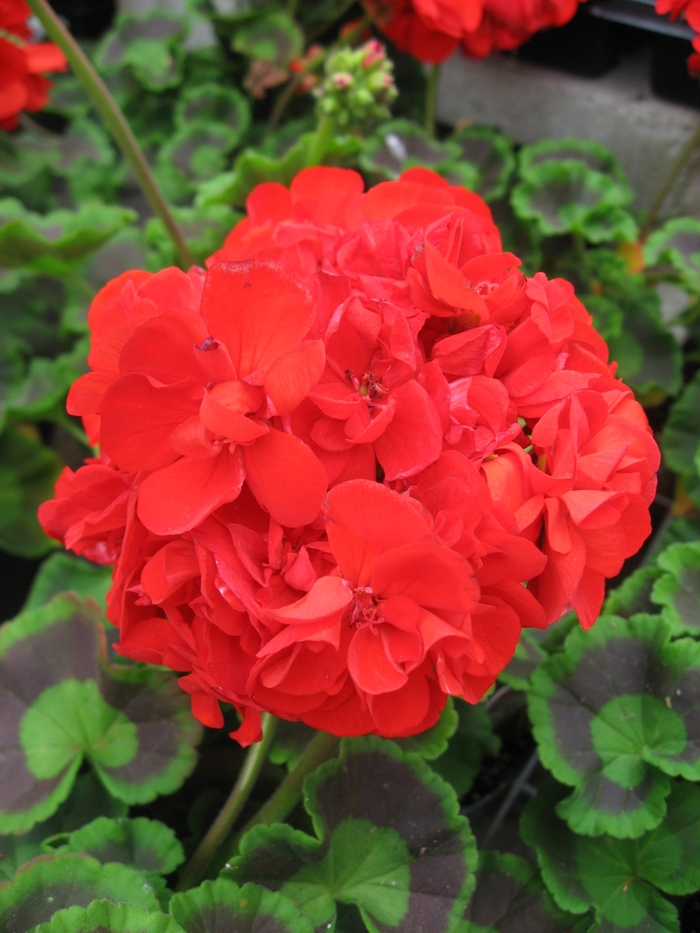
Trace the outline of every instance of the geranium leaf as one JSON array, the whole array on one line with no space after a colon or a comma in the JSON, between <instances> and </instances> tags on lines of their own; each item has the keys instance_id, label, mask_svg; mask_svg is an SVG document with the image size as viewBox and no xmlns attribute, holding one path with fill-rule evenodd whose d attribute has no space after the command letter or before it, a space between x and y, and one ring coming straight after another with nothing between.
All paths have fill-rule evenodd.
<instances>
[{"instance_id":1,"label":"geranium leaf","mask_svg":"<svg viewBox=\"0 0 700 933\"><path fill-rule=\"evenodd\" d=\"M700 480L696 467L695 458L700 442L700 373L696 373L672 407L662 433L661 444L665 462L672 470L683 477L686 493L693 502L700 503Z\"/></svg>"},{"instance_id":2,"label":"geranium leaf","mask_svg":"<svg viewBox=\"0 0 700 933\"><path fill-rule=\"evenodd\" d=\"M54 485L62 466L58 458L51 450L40 443L36 431L32 426L19 428L8 427L0 435L0 548L23 557L37 557L56 547L55 543L45 535L35 515L39 505L53 494Z\"/></svg>"},{"instance_id":3,"label":"geranium leaf","mask_svg":"<svg viewBox=\"0 0 700 933\"><path fill-rule=\"evenodd\" d=\"M573 631L566 640L564 652L549 659L534 673L529 698L530 713L542 760L558 779L576 788L571 797L561 803L558 811L575 831L595 835L606 832L619 837L635 837L659 824L664 815L669 784L666 774L696 779L700 772L700 735L689 714L700 686L700 648L688 639L669 645L670 629L659 617L639 615L628 620L613 616L601 616L592 632Z\"/></svg>"},{"instance_id":4,"label":"geranium leaf","mask_svg":"<svg viewBox=\"0 0 700 933\"><path fill-rule=\"evenodd\" d=\"M566 793L566 789L550 780L538 790L537 796L528 804L521 821L521 832L525 841L535 847L544 881L561 908L576 913L583 913L591 907L595 908L603 930L654 931L678 931L678 919L675 909L655 888L671 894L687 893L695 890L700 881L700 789L686 783L674 781L668 800L668 810L662 824L637 839L617 839L610 836L590 837L576 835L556 816L557 804Z\"/></svg>"},{"instance_id":5,"label":"geranium leaf","mask_svg":"<svg viewBox=\"0 0 700 933\"><path fill-rule=\"evenodd\" d=\"M561 139L546 139L521 148L518 154L519 175L524 179L537 177L538 166L552 162L579 163L591 170L607 175L623 184L628 184L625 174L612 152L597 142L570 137Z\"/></svg>"},{"instance_id":6,"label":"geranium leaf","mask_svg":"<svg viewBox=\"0 0 700 933\"><path fill-rule=\"evenodd\" d=\"M68 795L84 757L89 760L100 779L112 795L130 803L142 803L178 788L195 763L194 747L201 731L189 714L186 700L172 678L151 669L116 669L100 661L100 630L97 610L70 595L58 597L43 608L27 612L0 629L0 707L2 743L0 750L0 829L4 832L22 832L51 815Z\"/></svg>"},{"instance_id":7,"label":"geranium leaf","mask_svg":"<svg viewBox=\"0 0 700 933\"><path fill-rule=\"evenodd\" d=\"M459 933L527 933L532 930L541 933L585 933L591 927L591 918L587 916L579 917L563 911L558 907L542 882L537 871L527 862L518 856L493 852L481 852L479 859L479 866L476 875L476 887L467 907L463 921L459 928Z\"/></svg>"},{"instance_id":8,"label":"geranium leaf","mask_svg":"<svg viewBox=\"0 0 700 933\"><path fill-rule=\"evenodd\" d=\"M547 653L541 646L533 631L523 630L513 658L499 676L499 680L515 689L526 690L533 672L539 664L547 658Z\"/></svg>"},{"instance_id":9,"label":"geranium leaf","mask_svg":"<svg viewBox=\"0 0 700 933\"><path fill-rule=\"evenodd\" d=\"M123 902L150 910L157 910L159 905L152 887L138 871L116 863L104 865L86 855L64 854L55 856L40 856L17 871L13 880L0 885L0 933L27 933L37 925L48 922L56 912L71 907L86 907L98 899L107 899L115 903Z\"/></svg>"},{"instance_id":10,"label":"geranium leaf","mask_svg":"<svg viewBox=\"0 0 700 933\"><path fill-rule=\"evenodd\" d=\"M449 744L459 725L460 719L452 697L448 697L444 708L436 725L422 733L403 739L397 740L397 744L406 752L414 752L429 760L437 759L446 752Z\"/></svg>"},{"instance_id":11,"label":"geranium leaf","mask_svg":"<svg viewBox=\"0 0 700 933\"><path fill-rule=\"evenodd\" d=\"M130 70L138 82L149 90L160 91L179 84L182 78L182 67L183 57L182 44L188 30L187 17L158 10L144 16L122 14L112 29L104 36L96 53L96 61L102 73L110 74L126 68Z\"/></svg>"},{"instance_id":12,"label":"geranium leaf","mask_svg":"<svg viewBox=\"0 0 700 933\"><path fill-rule=\"evenodd\" d=\"M315 730L302 723L280 720L275 731L275 738L269 753L269 758L274 764L283 765L290 771L294 768L304 750L315 734Z\"/></svg>"},{"instance_id":13,"label":"geranium leaf","mask_svg":"<svg viewBox=\"0 0 700 933\"><path fill-rule=\"evenodd\" d=\"M170 913L186 933L273 933L312 933L311 925L292 902L281 894L250 883L241 887L227 879L221 878L215 881L204 882L200 887L174 896L170 904Z\"/></svg>"},{"instance_id":14,"label":"geranium leaf","mask_svg":"<svg viewBox=\"0 0 700 933\"><path fill-rule=\"evenodd\" d=\"M459 128L449 137L450 141L457 144L460 150L459 161L444 170L442 174L453 183L461 183L478 193L488 202L495 200L504 196L516 165L516 160L512 140L488 126L471 125ZM472 185L467 184L465 168L474 176Z\"/></svg>"},{"instance_id":15,"label":"geranium leaf","mask_svg":"<svg viewBox=\"0 0 700 933\"><path fill-rule=\"evenodd\" d=\"M67 835L64 842L60 836L51 840L51 844L57 853L70 852L88 855L103 863L116 862L129 865L137 869L153 884L153 876L163 876L171 873L184 861L184 852L172 829L160 822L141 817L132 819L100 817Z\"/></svg>"},{"instance_id":16,"label":"geranium leaf","mask_svg":"<svg viewBox=\"0 0 700 933\"><path fill-rule=\"evenodd\" d=\"M679 274L684 285L696 293L700 290L700 221L691 217L682 217L669 220L649 237L644 246L644 258L647 266L652 266L658 263L669 263Z\"/></svg>"},{"instance_id":17,"label":"geranium leaf","mask_svg":"<svg viewBox=\"0 0 700 933\"><path fill-rule=\"evenodd\" d=\"M339 758L320 767L305 783L305 805L312 818L317 839L284 825L254 828L241 840L240 855L232 861L229 875L240 883L250 880L290 897L319 932L335 922L336 903L356 904L370 933L399 925L407 933L430 927L432 933L455 930L473 886L475 848L467 821L458 815L458 804L453 790L438 777L418 755L402 752L395 743L373 737L343 741Z\"/></svg>"},{"instance_id":18,"label":"geranium leaf","mask_svg":"<svg viewBox=\"0 0 700 933\"><path fill-rule=\"evenodd\" d=\"M274 63L280 67L286 66L303 51L304 37L300 28L289 14L281 10L261 13L235 31L231 45L234 50L251 58Z\"/></svg>"},{"instance_id":19,"label":"geranium leaf","mask_svg":"<svg viewBox=\"0 0 700 933\"><path fill-rule=\"evenodd\" d=\"M42 564L33 582L22 611L26 612L44 605L60 593L73 592L82 599L92 598L102 607L111 584L112 568L98 565L63 551L59 551L49 556Z\"/></svg>"},{"instance_id":20,"label":"geranium leaf","mask_svg":"<svg viewBox=\"0 0 700 933\"><path fill-rule=\"evenodd\" d=\"M211 178L224 171L228 166L227 154L232 151L238 140L238 134L222 124L210 124L194 123L181 129L172 136L159 152L157 164L157 174L166 194L172 201L179 203L187 199L194 191L197 183Z\"/></svg>"},{"instance_id":21,"label":"geranium leaf","mask_svg":"<svg viewBox=\"0 0 700 933\"><path fill-rule=\"evenodd\" d=\"M175 107L175 122L179 129L203 123L207 125L225 126L228 131L232 146L237 144L247 131L251 120L250 106L247 99L235 88L223 87L214 83L206 83L184 89Z\"/></svg>"},{"instance_id":22,"label":"geranium leaf","mask_svg":"<svg viewBox=\"0 0 700 933\"><path fill-rule=\"evenodd\" d=\"M86 204L76 212L61 209L44 216L27 211L20 202L11 198L0 199L0 266L10 268L31 264L43 259L51 259L71 262L84 258L113 236L116 232L135 220L137 215L133 211L115 206L99 204Z\"/></svg>"},{"instance_id":23,"label":"geranium leaf","mask_svg":"<svg viewBox=\"0 0 700 933\"><path fill-rule=\"evenodd\" d=\"M168 915L157 912L151 912L129 904L115 904L105 900L92 902L87 908L74 907L60 911L54 915L51 921L36 928L35 933L182 933L181 927Z\"/></svg>"},{"instance_id":24,"label":"geranium leaf","mask_svg":"<svg viewBox=\"0 0 700 933\"><path fill-rule=\"evenodd\" d=\"M480 769L483 755L497 755L500 748L500 740L493 730L493 723L483 705L468 704L460 698L453 699L458 717L457 729L450 738L446 751L431 763L432 768L451 785L459 797L467 793Z\"/></svg>"},{"instance_id":25,"label":"geranium leaf","mask_svg":"<svg viewBox=\"0 0 700 933\"><path fill-rule=\"evenodd\" d=\"M577 161L547 161L531 169L525 180L515 187L511 195L511 203L516 214L520 219L532 221L541 235L550 236L573 232L586 236L592 243L634 236L636 229L630 215L608 212L612 208L619 208L629 203L632 197L629 187Z\"/></svg>"},{"instance_id":26,"label":"geranium leaf","mask_svg":"<svg viewBox=\"0 0 700 933\"><path fill-rule=\"evenodd\" d=\"M459 158L459 148L453 141L439 142L433 139L419 125L404 119L398 119L383 124L376 129L366 142L359 159L360 166L376 180L388 180L397 179L403 171L415 166L425 166L438 172ZM478 170L474 168L472 180L475 184L478 178Z\"/></svg>"},{"instance_id":27,"label":"geranium leaf","mask_svg":"<svg viewBox=\"0 0 700 933\"><path fill-rule=\"evenodd\" d=\"M654 583L651 598L653 602L663 606L663 616L671 625L675 635L700 633L700 543L683 544L679 543L668 548L656 558L660 571L665 571Z\"/></svg>"},{"instance_id":28,"label":"geranium leaf","mask_svg":"<svg viewBox=\"0 0 700 933\"><path fill-rule=\"evenodd\" d=\"M242 218L241 214L222 204L211 204L207 206L191 208L187 207L173 208L172 211L181 229L196 260L203 262L211 253L220 248L226 235ZM146 225L146 240L151 249L147 263L154 271L176 263L176 254L171 237L166 233L162 220L153 217Z\"/></svg>"},{"instance_id":29,"label":"geranium leaf","mask_svg":"<svg viewBox=\"0 0 700 933\"><path fill-rule=\"evenodd\" d=\"M611 591L604 604L603 613L607 615L616 615L626 618L639 613L647 613L654 612L655 608L651 601L652 593L655 583L664 572L658 567L651 565L636 570L625 579L622 584Z\"/></svg>"}]
</instances>

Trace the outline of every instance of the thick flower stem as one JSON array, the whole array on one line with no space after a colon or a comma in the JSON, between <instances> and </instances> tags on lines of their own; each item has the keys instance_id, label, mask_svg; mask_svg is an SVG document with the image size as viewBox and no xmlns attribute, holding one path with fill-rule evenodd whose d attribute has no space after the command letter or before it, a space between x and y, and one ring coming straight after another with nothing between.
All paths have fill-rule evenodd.
<instances>
[{"instance_id":1,"label":"thick flower stem","mask_svg":"<svg viewBox=\"0 0 700 933\"><path fill-rule=\"evenodd\" d=\"M312 145L306 161L306 167L321 166L332 141L336 126L335 122L331 117L327 116L322 118L318 125Z\"/></svg>"},{"instance_id":2,"label":"thick flower stem","mask_svg":"<svg viewBox=\"0 0 700 933\"><path fill-rule=\"evenodd\" d=\"M262 717L262 740L250 747L233 789L221 810L183 871L178 883L177 890L184 891L198 884L206 872L212 860L229 833L235 821L240 814L254 787L265 760L274 735L276 720L271 714L265 713Z\"/></svg>"},{"instance_id":3,"label":"thick flower stem","mask_svg":"<svg viewBox=\"0 0 700 933\"><path fill-rule=\"evenodd\" d=\"M438 63L431 66L427 79L425 105L425 128L427 133L434 138L436 133L437 100L441 67Z\"/></svg>"},{"instance_id":4,"label":"thick flower stem","mask_svg":"<svg viewBox=\"0 0 700 933\"><path fill-rule=\"evenodd\" d=\"M41 22L49 36L64 53L74 73L85 89L124 156L144 193L174 242L184 269L194 264L194 259L185 240L153 175L146 159L127 121L112 95L81 48L45 0L28 0L28 5Z\"/></svg>"},{"instance_id":5,"label":"thick flower stem","mask_svg":"<svg viewBox=\"0 0 700 933\"><path fill-rule=\"evenodd\" d=\"M218 871L224 867L226 861L236 854L241 839L246 832L256 825L267 825L284 820L300 800L305 779L333 754L339 742L339 737L319 731L307 746L293 770L289 773L269 799L258 812L231 840L222 850L224 854L211 866Z\"/></svg>"},{"instance_id":6,"label":"thick flower stem","mask_svg":"<svg viewBox=\"0 0 700 933\"><path fill-rule=\"evenodd\" d=\"M646 217L640 233L640 241L644 243L652 231L660 211L665 201L694 150L700 143L700 125L683 147L672 166L670 171L658 193Z\"/></svg>"}]
</instances>

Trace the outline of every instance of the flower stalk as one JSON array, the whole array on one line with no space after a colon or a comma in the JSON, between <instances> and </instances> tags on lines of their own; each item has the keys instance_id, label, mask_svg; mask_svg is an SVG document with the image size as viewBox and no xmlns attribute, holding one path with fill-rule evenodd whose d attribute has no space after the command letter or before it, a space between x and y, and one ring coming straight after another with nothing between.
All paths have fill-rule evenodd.
<instances>
[{"instance_id":1,"label":"flower stalk","mask_svg":"<svg viewBox=\"0 0 700 933\"><path fill-rule=\"evenodd\" d=\"M229 796L214 822L207 832L190 860L184 869L178 883L177 890L184 891L198 884L206 872L212 860L226 838L248 799L255 785L273 739L277 720L268 712L262 715L262 739L249 749L238 777Z\"/></svg>"},{"instance_id":2,"label":"flower stalk","mask_svg":"<svg viewBox=\"0 0 700 933\"><path fill-rule=\"evenodd\" d=\"M160 218L173 241L183 267L188 268L194 264L194 259L181 231L158 185L144 154L125 117L109 90L81 48L45 0L28 0L28 5L40 21L49 36L64 53L74 73L88 94L117 145L127 161L136 179L156 214Z\"/></svg>"},{"instance_id":3,"label":"flower stalk","mask_svg":"<svg viewBox=\"0 0 700 933\"><path fill-rule=\"evenodd\" d=\"M216 861L209 863L217 872L223 868L227 860L231 858L237 853L240 840L253 826L270 824L284 821L301 799L303 786L306 777L333 755L339 743L339 737L319 731L309 743L295 766L263 806L233 838L230 843L222 847L223 858L220 854Z\"/></svg>"},{"instance_id":4,"label":"flower stalk","mask_svg":"<svg viewBox=\"0 0 700 933\"><path fill-rule=\"evenodd\" d=\"M669 173L659 191L646 217L640 233L640 240L643 244L651 233L661 209L692 153L700 144L700 125L698 127L681 150L673 164Z\"/></svg>"},{"instance_id":5,"label":"flower stalk","mask_svg":"<svg viewBox=\"0 0 700 933\"><path fill-rule=\"evenodd\" d=\"M427 133L433 138L436 136L437 101L441 68L440 64L434 64L431 67L427 77L424 124Z\"/></svg>"}]
</instances>

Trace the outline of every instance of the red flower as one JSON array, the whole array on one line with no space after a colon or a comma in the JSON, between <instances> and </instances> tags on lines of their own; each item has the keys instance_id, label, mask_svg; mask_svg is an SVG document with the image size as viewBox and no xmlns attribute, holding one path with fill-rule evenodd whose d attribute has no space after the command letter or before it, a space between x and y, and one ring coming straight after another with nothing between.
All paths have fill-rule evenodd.
<instances>
[{"instance_id":1,"label":"red flower","mask_svg":"<svg viewBox=\"0 0 700 933\"><path fill-rule=\"evenodd\" d=\"M483 18L478 29L464 33L462 40L463 48L469 55L480 58L497 52L516 48L543 29L564 25L571 20L577 11L579 4L586 0L486 0Z\"/></svg>"},{"instance_id":2,"label":"red flower","mask_svg":"<svg viewBox=\"0 0 700 933\"><path fill-rule=\"evenodd\" d=\"M222 726L221 702L233 704L243 721L235 736L244 745L259 738L262 710L342 735L409 735L433 724L449 693L476 702L509 662L523 626L543 627L573 607L585 628L596 620L606 581L646 539L659 455L642 409L615 376L607 348L569 282L522 274L517 257L504 253L489 210L480 198L421 168L365 192L359 174L345 169L303 170L290 185L263 184L250 195L247 215L211 260L204 285L201 270L125 274L99 293L90 311L92 370L72 387L68 407L84 417L108 459L65 474L40 516L48 532L93 559L117 562L107 607L127 657L176 669L202 723Z\"/></svg>"},{"instance_id":3,"label":"red flower","mask_svg":"<svg viewBox=\"0 0 700 933\"><path fill-rule=\"evenodd\" d=\"M67 70L67 61L59 48L51 43L28 43L31 33L26 23L31 13L29 7L21 0L0 0L0 128L11 131L17 127L19 114L24 110L32 112L42 109L48 101L48 93L52 83L42 76L47 72Z\"/></svg>"}]
</instances>

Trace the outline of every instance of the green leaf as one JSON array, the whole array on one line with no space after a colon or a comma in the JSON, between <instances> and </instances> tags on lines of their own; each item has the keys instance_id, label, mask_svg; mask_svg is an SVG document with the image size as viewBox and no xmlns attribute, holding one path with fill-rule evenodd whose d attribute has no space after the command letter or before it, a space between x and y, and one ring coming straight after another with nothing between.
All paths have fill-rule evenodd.
<instances>
[{"instance_id":1,"label":"green leaf","mask_svg":"<svg viewBox=\"0 0 700 933\"><path fill-rule=\"evenodd\" d=\"M33 582L22 612L40 608L60 593L73 592L83 599L92 598L103 608L106 596L111 585L112 569L95 564L66 552L60 551L49 556L42 564Z\"/></svg>"},{"instance_id":2,"label":"green leaf","mask_svg":"<svg viewBox=\"0 0 700 933\"><path fill-rule=\"evenodd\" d=\"M27 612L0 628L0 832L22 832L54 813L70 792L84 757L89 760L102 783L112 795L128 803L142 803L177 789L195 764L194 748L201 731L189 713L187 699L170 676L148 668L121 669L104 664L100 657L100 629L97 611L70 595L58 597L45 607Z\"/></svg>"},{"instance_id":3,"label":"green leaf","mask_svg":"<svg viewBox=\"0 0 700 933\"><path fill-rule=\"evenodd\" d=\"M459 157L459 148L453 141L439 142L431 138L422 127L408 120L399 119L381 124L366 141L359 158L360 167L375 180L390 180L397 179L403 171L415 166L424 166L438 171L457 161ZM475 171L473 174L475 182L479 173Z\"/></svg>"},{"instance_id":4,"label":"green leaf","mask_svg":"<svg viewBox=\"0 0 700 933\"><path fill-rule=\"evenodd\" d=\"M547 658L547 653L540 645L541 638L538 638L534 631L528 630L523 630L515 652L513 658L499 676L499 681L519 690L527 690L533 672L539 664Z\"/></svg>"},{"instance_id":5,"label":"green leaf","mask_svg":"<svg viewBox=\"0 0 700 933\"><path fill-rule=\"evenodd\" d=\"M567 638L564 652L549 659L533 675L528 706L542 761L560 781L575 787L574 793L559 805L558 812L576 832L597 835L606 832L614 836L635 838L660 823L666 811L665 799L670 787L667 775L696 780L700 777L700 726L695 725L692 712L700 687L700 646L688 638L669 644L671 629L659 616L638 615L628 619L603 615L590 632L574 631Z\"/></svg>"},{"instance_id":6,"label":"green leaf","mask_svg":"<svg viewBox=\"0 0 700 933\"><path fill-rule=\"evenodd\" d=\"M500 748L500 739L494 734L492 721L482 704L473 705L467 703L460 698L455 698L454 703L458 718L457 729L451 737L446 751L432 763L433 769L451 785L460 798L469 791L479 771L484 755L497 755Z\"/></svg>"},{"instance_id":7,"label":"green leaf","mask_svg":"<svg viewBox=\"0 0 700 933\"><path fill-rule=\"evenodd\" d=\"M54 453L35 439L36 432L32 427L22 428L7 427L0 435L0 548L23 557L38 557L55 547L55 543L45 535L36 518L37 509L41 503L52 496L55 482L61 470L62 465Z\"/></svg>"},{"instance_id":8,"label":"green leaf","mask_svg":"<svg viewBox=\"0 0 700 933\"><path fill-rule=\"evenodd\" d=\"M669 263L679 275L685 287L696 293L700 291L700 221L690 217L680 217L668 221L651 235L644 245L644 258L647 266L653 266L660 263Z\"/></svg>"},{"instance_id":9,"label":"green leaf","mask_svg":"<svg viewBox=\"0 0 700 933\"><path fill-rule=\"evenodd\" d=\"M241 841L240 856L233 860L228 875L240 883L252 881L290 897L317 931L335 924L336 903L357 906L370 933L400 925L403 930L418 930L430 920L431 933L455 930L472 889L475 849L467 821L458 815L458 803L453 790L434 773L418 755L402 752L395 743L373 737L342 741L340 758L322 765L304 784L305 805L312 818L317 838L283 825L254 827Z\"/></svg>"},{"instance_id":10,"label":"green leaf","mask_svg":"<svg viewBox=\"0 0 700 933\"><path fill-rule=\"evenodd\" d=\"M228 165L227 155L235 146L238 140L237 134L228 130L224 124L206 124L196 123L177 131L159 153L157 163L157 174L166 196L171 200L180 203L193 194L197 183L211 178L223 172Z\"/></svg>"},{"instance_id":11,"label":"green leaf","mask_svg":"<svg viewBox=\"0 0 700 933\"><path fill-rule=\"evenodd\" d=\"M50 135L46 135L24 131L15 137L4 133L0 145L0 186L14 190L35 180L39 174L52 168L59 157L56 144L58 140Z\"/></svg>"},{"instance_id":12,"label":"green leaf","mask_svg":"<svg viewBox=\"0 0 700 933\"><path fill-rule=\"evenodd\" d=\"M205 259L222 246L226 236L241 219L242 215L223 204L212 204L193 208L173 208L172 211L187 241L196 261L204 263ZM147 222L145 238L151 250L146 264L154 271L176 264L177 255L172 240L160 219L153 218Z\"/></svg>"},{"instance_id":13,"label":"green leaf","mask_svg":"<svg viewBox=\"0 0 700 933\"><path fill-rule=\"evenodd\" d=\"M479 859L479 866L476 876L476 887L467 907L464 920L457 933L526 933L533 930L539 933L586 933L591 925L591 917L577 917L559 909L541 880L537 871L525 860L514 855L491 852L481 852Z\"/></svg>"},{"instance_id":14,"label":"green leaf","mask_svg":"<svg viewBox=\"0 0 700 933\"><path fill-rule=\"evenodd\" d=\"M595 141L586 140L569 137L561 139L546 139L521 148L518 155L520 178L536 180L539 166L549 163L578 163L591 170L608 176L627 186L627 180L624 171L611 151Z\"/></svg>"},{"instance_id":15,"label":"green leaf","mask_svg":"<svg viewBox=\"0 0 700 933\"><path fill-rule=\"evenodd\" d=\"M18 868L35 857L47 851L43 843L49 838L61 833L66 833L84 824L86 820L102 816L117 817L126 814L126 805L110 796L91 771L78 776L74 787L67 801L59 807L58 811L46 821L37 824L28 832L21 835L12 834L0 837L0 881L11 879Z\"/></svg>"},{"instance_id":16,"label":"green leaf","mask_svg":"<svg viewBox=\"0 0 700 933\"><path fill-rule=\"evenodd\" d=\"M88 204L81 206L77 212L61 209L44 216L37 215L25 209L17 199L5 198L0 201L0 267L12 268L32 264L38 267L39 260L51 259L71 262L84 258L108 240L123 227L136 220L136 212L120 207L98 204Z\"/></svg>"},{"instance_id":17,"label":"green leaf","mask_svg":"<svg viewBox=\"0 0 700 933\"><path fill-rule=\"evenodd\" d=\"M104 899L117 903L123 902L150 910L157 910L159 905L152 887L139 872L120 864L101 865L97 860L84 855L64 854L55 856L40 856L19 870L12 881L0 885L0 933L27 933L38 924L47 923L57 912L70 907L86 907L94 901Z\"/></svg>"},{"instance_id":18,"label":"green leaf","mask_svg":"<svg viewBox=\"0 0 700 933\"><path fill-rule=\"evenodd\" d=\"M173 872L184 860L184 852L172 829L160 822L141 817L133 819L100 817L67 835L54 837L50 842L56 853L72 852L86 854L104 864L115 862L130 865L139 871L155 889L158 884L158 879Z\"/></svg>"},{"instance_id":19,"label":"green leaf","mask_svg":"<svg viewBox=\"0 0 700 933\"><path fill-rule=\"evenodd\" d=\"M651 601L653 587L657 579L662 575L663 571L657 567L652 565L637 569L609 594L604 604L603 615L615 615L628 618L639 613L652 613L656 610Z\"/></svg>"},{"instance_id":20,"label":"green leaf","mask_svg":"<svg viewBox=\"0 0 700 933\"><path fill-rule=\"evenodd\" d=\"M511 204L519 219L531 221L543 237L571 233L579 234L594 244L616 240L635 240L637 231L633 218L622 208L632 200L632 193L628 186L588 167L581 162L563 162L548 161L532 169L527 178L515 187L511 195Z\"/></svg>"},{"instance_id":21,"label":"green leaf","mask_svg":"<svg viewBox=\"0 0 700 933\"><path fill-rule=\"evenodd\" d=\"M175 122L178 129L200 124L225 126L229 133L232 146L237 145L249 128L251 119L250 106L245 96L235 88L223 87L215 83L203 83L185 89L179 98L175 108Z\"/></svg>"},{"instance_id":22,"label":"green leaf","mask_svg":"<svg viewBox=\"0 0 700 933\"><path fill-rule=\"evenodd\" d=\"M527 843L535 847L543 878L558 905L574 913L583 913L593 906L604 930L655 931L679 931L676 910L655 888L674 895L693 892L700 884L700 789L683 782L673 782L665 818L657 828L636 839L618 839L610 836L588 837L574 834L555 814L566 789L550 780L538 790L538 794L528 805L521 820L521 834Z\"/></svg>"},{"instance_id":23,"label":"green leaf","mask_svg":"<svg viewBox=\"0 0 700 933\"><path fill-rule=\"evenodd\" d=\"M115 25L102 39L96 53L96 63L101 73L110 74L126 69L146 88L152 91L159 91L178 85L182 79L182 68L184 56L182 45L188 30L188 23L186 17L157 10L142 16L123 14L119 17Z\"/></svg>"},{"instance_id":24,"label":"green leaf","mask_svg":"<svg viewBox=\"0 0 700 933\"><path fill-rule=\"evenodd\" d=\"M695 463L695 457L700 445L700 373L696 373L672 407L661 436L661 446L665 461L669 468L684 477L687 494L696 504L700 504L700 482Z\"/></svg>"},{"instance_id":25,"label":"green leaf","mask_svg":"<svg viewBox=\"0 0 700 933\"><path fill-rule=\"evenodd\" d=\"M306 747L314 736L316 730L302 723L280 720L277 724L274 741L269 753L270 761L278 765L284 765L288 771L293 770Z\"/></svg>"},{"instance_id":26,"label":"green leaf","mask_svg":"<svg viewBox=\"0 0 700 933\"><path fill-rule=\"evenodd\" d=\"M279 11L264 12L236 30L231 43L234 50L253 59L272 62L279 67L284 67L301 54L304 47L304 34L291 16L285 12Z\"/></svg>"},{"instance_id":27,"label":"green leaf","mask_svg":"<svg viewBox=\"0 0 700 933\"><path fill-rule=\"evenodd\" d=\"M404 752L414 752L429 760L437 759L444 754L460 723L460 719L452 697L449 697L437 723L431 728L422 733L403 739L395 740Z\"/></svg>"},{"instance_id":28,"label":"green leaf","mask_svg":"<svg viewBox=\"0 0 700 933\"><path fill-rule=\"evenodd\" d=\"M170 904L170 913L186 933L250 933L263 933L268 930L272 933L312 933L312 928L308 920L302 916L292 901L280 894L252 884L247 884L239 888L234 882L221 878L215 881L204 882L199 888L175 895Z\"/></svg>"},{"instance_id":29,"label":"green leaf","mask_svg":"<svg viewBox=\"0 0 700 933\"><path fill-rule=\"evenodd\" d=\"M114 904L105 900L92 902L87 908L74 907L57 912L50 922L40 926L32 933L182 933L182 929L172 918L162 913L151 913L141 908L126 904Z\"/></svg>"},{"instance_id":30,"label":"green leaf","mask_svg":"<svg viewBox=\"0 0 700 933\"><path fill-rule=\"evenodd\" d=\"M448 139L459 146L460 152L459 160L442 170L442 174L453 184L461 184L480 194L488 202L496 200L505 195L516 164L516 160L512 140L488 126L469 125L454 132Z\"/></svg>"},{"instance_id":31,"label":"green leaf","mask_svg":"<svg viewBox=\"0 0 700 933\"><path fill-rule=\"evenodd\" d=\"M659 554L656 561L660 570L657 575L662 571L666 571L654 583L651 598L653 602L663 606L662 615L671 626L675 635L692 634L696 635L700 633L700 541L686 544L675 544Z\"/></svg>"}]
</instances>

